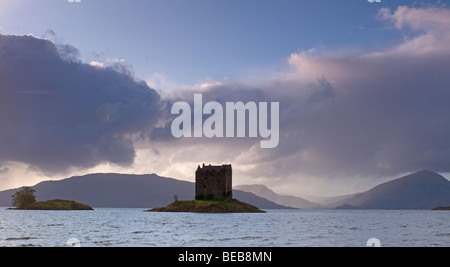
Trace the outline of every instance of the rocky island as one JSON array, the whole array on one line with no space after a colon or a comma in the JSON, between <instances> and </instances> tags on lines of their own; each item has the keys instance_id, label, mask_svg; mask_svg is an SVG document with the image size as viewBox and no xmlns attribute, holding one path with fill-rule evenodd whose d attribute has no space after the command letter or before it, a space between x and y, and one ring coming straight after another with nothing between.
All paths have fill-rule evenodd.
<instances>
[{"instance_id":1,"label":"rocky island","mask_svg":"<svg viewBox=\"0 0 450 267\"><path fill-rule=\"evenodd\" d=\"M159 207L148 210L150 212L183 212L206 213L264 213L266 212L252 205L234 199L230 201L218 200L196 200L180 201L176 201L164 207Z\"/></svg>"},{"instance_id":2,"label":"rocky island","mask_svg":"<svg viewBox=\"0 0 450 267\"><path fill-rule=\"evenodd\" d=\"M183 212L206 213L261 213L265 212L254 206L237 200L232 198L232 170L231 165L213 166L206 166L203 164L202 168L199 165L195 173L196 182L195 189L195 200L191 200L179 201L176 196L174 202L164 207L153 208L147 211L156 212Z\"/></svg>"}]
</instances>

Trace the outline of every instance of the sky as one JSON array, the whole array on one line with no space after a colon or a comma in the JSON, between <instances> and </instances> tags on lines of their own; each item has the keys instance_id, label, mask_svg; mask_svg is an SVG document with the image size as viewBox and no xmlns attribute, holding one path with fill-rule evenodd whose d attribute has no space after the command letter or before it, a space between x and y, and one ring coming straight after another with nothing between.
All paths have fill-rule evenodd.
<instances>
[{"instance_id":1,"label":"sky","mask_svg":"<svg viewBox=\"0 0 450 267\"><path fill-rule=\"evenodd\" d=\"M152 173L194 182L194 172L199 163L232 164L234 184L264 184L281 193L329 196L359 192L385 181L425 168L448 176L450 170L450 65L450 9L445 1L418 1L386 0L376 4L361 0L282 0L209 1L205 0L82 0L78 3L65 0L1 0L0 9L0 190L34 184L43 180L58 179L95 172ZM256 138L174 138L170 131L173 118L169 108L177 101L192 103L195 93L202 93L204 101L233 102L280 102L280 142L277 148L261 149Z\"/></svg>"}]
</instances>

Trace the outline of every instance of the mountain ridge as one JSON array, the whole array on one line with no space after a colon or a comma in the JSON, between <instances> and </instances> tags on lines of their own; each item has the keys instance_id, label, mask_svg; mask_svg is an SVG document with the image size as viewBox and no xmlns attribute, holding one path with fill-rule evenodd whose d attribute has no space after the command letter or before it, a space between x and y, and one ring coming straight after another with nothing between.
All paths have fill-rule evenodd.
<instances>
[{"instance_id":1,"label":"mountain ridge","mask_svg":"<svg viewBox=\"0 0 450 267\"><path fill-rule=\"evenodd\" d=\"M329 206L341 209L432 209L439 206L446 206L450 205L450 182L442 176L434 172L428 170L424 170L408 175L380 184L367 191L360 193Z\"/></svg>"},{"instance_id":2,"label":"mountain ridge","mask_svg":"<svg viewBox=\"0 0 450 267\"><path fill-rule=\"evenodd\" d=\"M235 188L253 193L261 197L264 197L278 204L303 209L432 209L441 206L450 206L450 182L442 176L434 172L427 170L423 170L378 185L369 190L360 193L356 193L345 196L339 196L326 198L326 203L316 203L299 197L279 195L263 185L240 185Z\"/></svg>"},{"instance_id":3,"label":"mountain ridge","mask_svg":"<svg viewBox=\"0 0 450 267\"><path fill-rule=\"evenodd\" d=\"M44 181L30 187L36 190L35 196L38 201L49 199L72 199L76 201L88 204L93 207L130 208L151 208L165 205L173 201L176 194L178 199L183 200L194 200L195 184L191 182L178 180L173 178L161 177L155 174L136 175L132 174L102 173L97 173L80 176L75 176L55 181ZM274 203L250 193L237 190L234 190L233 197L263 209L278 209L289 208ZM0 206L7 207L11 205L11 197L19 188L2 191L0 193Z\"/></svg>"},{"instance_id":4,"label":"mountain ridge","mask_svg":"<svg viewBox=\"0 0 450 267\"><path fill-rule=\"evenodd\" d=\"M285 195L281 195L276 193L264 185L260 185L240 185L233 187L236 189L252 193L256 195L267 199L277 204L294 208L303 209L318 209L323 208L323 205L309 201L300 197Z\"/></svg>"},{"instance_id":5,"label":"mountain ridge","mask_svg":"<svg viewBox=\"0 0 450 267\"><path fill-rule=\"evenodd\" d=\"M263 185L249 185L235 186L232 197L263 209L282 209L290 207L304 209L431 209L443 206L450 206L450 182L442 176L432 171L424 170L380 184L367 191L346 196L336 197L337 202L324 205L312 202L299 197L280 195ZM179 200L190 200L194 199L195 183L159 176L155 174L136 175L132 174L100 173L72 177L56 181L43 181L31 187L36 190L36 200L57 199L71 199L97 207L147 208L160 207L173 202L175 194ZM11 197L19 188L0 191L0 206L10 207L11 203Z\"/></svg>"}]
</instances>

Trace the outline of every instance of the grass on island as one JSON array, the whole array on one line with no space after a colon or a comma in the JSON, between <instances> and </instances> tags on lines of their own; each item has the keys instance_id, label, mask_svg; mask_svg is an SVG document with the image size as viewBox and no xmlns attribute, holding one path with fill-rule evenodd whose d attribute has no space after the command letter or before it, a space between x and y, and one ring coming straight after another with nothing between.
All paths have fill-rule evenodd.
<instances>
[{"instance_id":1,"label":"grass on island","mask_svg":"<svg viewBox=\"0 0 450 267\"><path fill-rule=\"evenodd\" d=\"M52 200L36 202L30 204L20 210L94 210L91 206L77 202L69 200L65 200L57 199L56 200Z\"/></svg>"},{"instance_id":2,"label":"grass on island","mask_svg":"<svg viewBox=\"0 0 450 267\"><path fill-rule=\"evenodd\" d=\"M164 207L153 208L147 211L156 212L185 212L208 213L263 213L266 212L252 205L233 199L232 201L216 200L196 200L180 201L176 201Z\"/></svg>"}]
</instances>

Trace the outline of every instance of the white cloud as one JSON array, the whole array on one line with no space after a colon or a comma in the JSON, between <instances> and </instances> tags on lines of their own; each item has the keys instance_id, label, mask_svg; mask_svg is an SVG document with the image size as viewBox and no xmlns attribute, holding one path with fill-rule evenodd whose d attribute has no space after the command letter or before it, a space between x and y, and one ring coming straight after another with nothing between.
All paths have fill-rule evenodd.
<instances>
[{"instance_id":1,"label":"white cloud","mask_svg":"<svg viewBox=\"0 0 450 267\"><path fill-rule=\"evenodd\" d=\"M96 61L92 61L88 64L90 65L97 68L105 68L107 65L104 63Z\"/></svg>"},{"instance_id":2,"label":"white cloud","mask_svg":"<svg viewBox=\"0 0 450 267\"><path fill-rule=\"evenodd\" d=\"M379 13L379 17L394 24L396 28L400 30L409 28L419 32L417 36L412 37L391 50L371 54L370 56L383 56L402 55L407 56L416 55L443 54L441 53L450 54L448 46L450 42L450 9L442 8L413 8L405 6L400 6L393 12L387 8L382 8Z\"/></svg>"}]
</instances>

